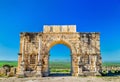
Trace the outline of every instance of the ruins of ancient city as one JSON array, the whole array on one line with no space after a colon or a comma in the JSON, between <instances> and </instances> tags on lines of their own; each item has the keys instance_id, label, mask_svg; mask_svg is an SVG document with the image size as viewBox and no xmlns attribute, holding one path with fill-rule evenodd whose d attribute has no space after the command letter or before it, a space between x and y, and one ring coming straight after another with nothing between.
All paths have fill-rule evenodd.
<instances>
[{"instance_id":1,"label":"ruins of ancient city","mask_svg":"<svg viewBox=\"0 0 120 82\"><path fill-rule=\"evenodd\" d=\"M76 29L76 25L44 25L43 28L43 32L21 32L20 35L20 49L19 53L18 62L17 75L21 76L25 76L29 75L29 71L33 72L32 73L32 76L39 76L37 77L49 76L50 72L49 67L49 59L50 55L49 52L52 46L56 45L57 44L63 44L69 47L71 51L71 75L74 76L88 75L92 75L97 76L95 75L100 75L100 71L102 70L102 62L100 50L100 33L98 32L77 32Z\"/></svg>"}]
</instances>

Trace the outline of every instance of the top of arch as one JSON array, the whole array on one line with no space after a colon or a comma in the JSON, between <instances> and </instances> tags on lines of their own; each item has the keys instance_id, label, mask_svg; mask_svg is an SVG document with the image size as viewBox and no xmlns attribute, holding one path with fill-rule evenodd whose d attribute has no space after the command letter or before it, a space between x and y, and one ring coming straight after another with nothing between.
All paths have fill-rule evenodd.
<instances>
[{"instance_id":1,"label":"top of arch","mask_svg":"<svg viewBox=\"0 0 120 82\"><path fill-rule=\"evenodd\" d=\"M76 25L44 25L44 27L43 32L46 33L61 33L66 32L71 33L76 32Z\"/></svg>"}]
</instances>

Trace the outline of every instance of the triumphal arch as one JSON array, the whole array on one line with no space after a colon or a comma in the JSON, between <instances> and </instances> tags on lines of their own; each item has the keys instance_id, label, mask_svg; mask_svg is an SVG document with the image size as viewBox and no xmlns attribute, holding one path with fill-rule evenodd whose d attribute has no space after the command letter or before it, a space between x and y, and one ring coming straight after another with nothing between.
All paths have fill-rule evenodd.
<instances>
[{"instance_id":1,"label":"triumphal arch","mask_svg":"<svg viewBox=\"0 0 120 82\"><path fill-rule=\"evenodd\" d=\"M41 76L39 77L45 76L49 76L50 73L49 68L49 51L51 48L53 46L57 44L63 44L69 47L71 51L71 75L75 76L86 75L99 75L101 70L101 62L100 43L100 34L97 32L76 32L76 25L44 25L43 30L43 32L24 32L20 33L20 50L18 60L18 65L17 74L20 76L29 76L31 72L32 76Z\"/></svg>"}]
</instances>

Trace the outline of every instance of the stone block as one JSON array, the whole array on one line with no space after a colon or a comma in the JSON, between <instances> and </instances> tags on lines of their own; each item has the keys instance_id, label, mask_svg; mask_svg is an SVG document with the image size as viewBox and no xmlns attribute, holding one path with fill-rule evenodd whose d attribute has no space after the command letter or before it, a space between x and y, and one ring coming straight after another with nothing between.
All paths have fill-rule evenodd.
<instances>
[{"instance_id":1,"label":"stone block","mask_svg":"<svg viewBox=\"0 0 120 82\"><path fill-rule=\"evenodd\" d=\"M76 25L70 25L68 26L69 32L76 32Z\"/></svg>"},{"instance_id":2,"label":"stone block","mask_svg":"<svg viewBox=\"0 0 120 82\"><path fill-rule=\"evenodd\" d=\"M50 32L50 26L46 25L44 25L44 33L46 33Z\"/></svg>"},{"instance_id":3,"label":"stone block","mask_svg":"<svg viewBox=\"0 0 120 82\"><path fill-rule=\"evenodd\" d=\"M53 31L51 32L59 33L60 31L60 26L59 26L55 25L57 26L52 26Z\"/></svg>"}]
</instances>

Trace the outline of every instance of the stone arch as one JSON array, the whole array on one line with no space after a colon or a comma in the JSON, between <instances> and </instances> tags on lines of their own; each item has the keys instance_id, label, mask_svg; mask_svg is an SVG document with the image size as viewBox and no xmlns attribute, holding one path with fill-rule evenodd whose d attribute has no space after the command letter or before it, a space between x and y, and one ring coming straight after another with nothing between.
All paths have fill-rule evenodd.
<instances>
[{"instance_id":1,"label":"stone arch","mask_svg":"<svg viewBox=\"0 0 120 82\"><path fill-rule=\"evenodd\" d=\"M73 63L72 57L74 48L71 46L71 43L65 40L54 40L49 43L47 43L47 47L46 45L47 49L45 56L44 54L43 62L45 62L43 68L43 72L44 70L43 76L49 76L50 72L49 67L49 58L50 54L49 56L50 49L55 45L58 44L62 44L66 46L70 49L70 53L71 65L71 70L70 74L72 74L73 70L73 65L72 67Z\"/></svg>"},{"instance_id":2,"label":"stone arch","mask_svg":"<svg viewBox=\"0 0 120 82\"><path fill-rule=\"evenodd\" d=\"M100 44L100 33L96 32L76 32L76 25L46 25L44 26L44 30L45 31L36 33L32 32L31 33L27 32L22 32L20 35L20 50L18 54L19 55L18 62L18 75L23 75L24 77L25 71L26 66L30 66L33 68L35 68L36 75L39 76L47 76L49 73L48 64L49 52L51 47L57 44L63 44L69 47L71 51L72 73L72 75L78 76L81 75L88 74L88 75L94 71L94 75L98 74L102 70L101 67L102 64L101 63ZM33 53L37 55L36 59L33 59L37 62L34 65L34 66L28 62L29 60L28 58L31 53ZM89 72L84 71L83 67L89 68L87 69L91 71L87 71ZM84 64L84 60L89 62L86 64ZM85 53L89 54L89 56L85 56Z\"/></svg>"},{"instance_id":3,"label":"stone arch","mask_svg":"<svg viewBox=\"0 0 120 82\"><path fill-rule=\"evenodd\" d=\"M50 43L49 44L47 47L48 47L48 53L52 47L57 44L62 44L66 45L70 50L72 54L72 50L73 50L70 43L68 41L60 40L57 40L53 41Z\"/></svg>"}]
</instances>

